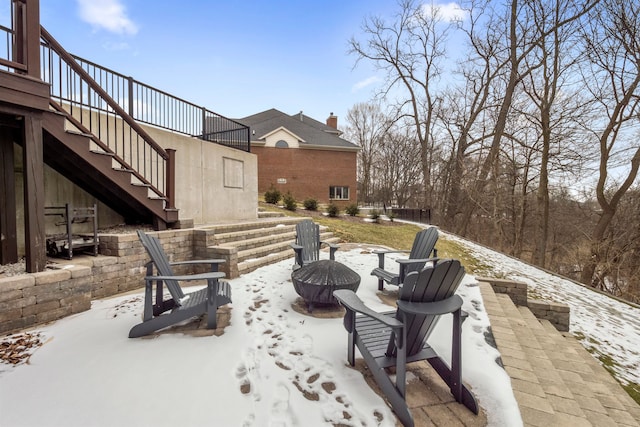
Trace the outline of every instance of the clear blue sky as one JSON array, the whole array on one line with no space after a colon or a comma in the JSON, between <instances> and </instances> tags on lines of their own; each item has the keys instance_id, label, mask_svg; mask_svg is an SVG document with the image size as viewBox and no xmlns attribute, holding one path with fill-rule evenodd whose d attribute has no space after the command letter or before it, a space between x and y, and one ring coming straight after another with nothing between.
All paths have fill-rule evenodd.
<instances>
[{"instance_id":1,"label":"clear blue sky","mask_svg":"<svg viewBox=\"0 0 640 427\"><path fill-rule=\"evenodd\" d=\"M339 117L339 125L344 124L347 111L356 103L370 100L376 79L382 79L369 64L363 63L354 68L356 57L347 54L349 38L358 34L364 18L370 15L390 16L398 8L394 0L257 1L189 0L41 0L41 23L68 51L228 117L239 118L272 108L291 114L301 111L320 121L324 121L332 111Z\"/></svg>"}]
</instances>

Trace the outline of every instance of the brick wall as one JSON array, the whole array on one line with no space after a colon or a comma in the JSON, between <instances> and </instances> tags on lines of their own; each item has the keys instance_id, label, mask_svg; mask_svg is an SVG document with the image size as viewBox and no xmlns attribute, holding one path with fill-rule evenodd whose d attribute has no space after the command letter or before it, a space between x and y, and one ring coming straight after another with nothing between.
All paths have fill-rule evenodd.
<instances>
[{"instance_id":1,"label":"brick wall","mask_svg":"<svg viewBox=\"0 0 640 427\"><path fill-rule=\"evenodd\" d=\"M258 159L258 193L262 195L273 185L284 194L289 190L299 203L308 198L314 198L320 203L329 203L329 186L349 186L350 200L333 201L341 207L357 202L357 182L356 178L357 158L356 152L301 149L290 148L286 149L267 147L252 147L252 153L256 154ZM286 184L278 184L278 178L286 178Z\"/></svg>"}]
</instances>

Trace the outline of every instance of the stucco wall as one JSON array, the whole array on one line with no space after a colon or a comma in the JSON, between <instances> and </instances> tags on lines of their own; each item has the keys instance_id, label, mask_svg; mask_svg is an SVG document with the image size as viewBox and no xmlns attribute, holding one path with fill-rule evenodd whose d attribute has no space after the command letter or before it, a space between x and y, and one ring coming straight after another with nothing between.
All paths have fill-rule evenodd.
<instances>
[{"instance_id":1,"label":"stucco wall","mask_svg":"<svg viewBox=\"0 0 640 427\"><path fill-rule=\"evenodd\" d=\"M284 194L288 191L300 202L307 198L313 198L322 203L329 203L329 186L349 186L349 200L333 200L339 206L343 206L357 202L357 190L356 169L357 153L353 151L334 151L310 149L259 147L252 146L252 152L258 156L258 193L263 194L273 185ZM287 183L278 183L279 179L284 179Z\"/></svg>"},{"instance_id":2,"label":"stucco wall","mask_svg":"<svg viewBox=\"0 0 640 427\"><path fill-rule=\"evenodd\" d=\"M165 149L170 148L176 149L176 205L180 210L180 219L193 219L195 224L208 224L223 220L255 219L257 215L258 182L257 161L255 154L249 153L212 143L146 126L145 129L155 141Z\"/></svg>"},{"instance_id":3,"label":"stucco wall","mask_svg":"<svg viewBox=\"0 0 640 427\"><path fill-rule=\"evenodd\" d=\"M145 125L145 130L164 148L176 148L176 207L180 209L179 218L183 220L191 219L197 225L229 220L255 219L257 215L258 182L257 173L257 157L253 154L151 127ZM45 165L45 206L61 206L68 202L76 206L91 206L97 202L99 227L104 227L123 223L122 217L52 169ZM24 255L24 203L22 194L23 176L21 147L15 144L15 173L17 192L17 226L18 252L20 256ZM64 233L64 226L55 226L56 218L47 218L46 234ZM81 226L73 230L78 232L89 231Z\"/></svg>"}]
</instances>

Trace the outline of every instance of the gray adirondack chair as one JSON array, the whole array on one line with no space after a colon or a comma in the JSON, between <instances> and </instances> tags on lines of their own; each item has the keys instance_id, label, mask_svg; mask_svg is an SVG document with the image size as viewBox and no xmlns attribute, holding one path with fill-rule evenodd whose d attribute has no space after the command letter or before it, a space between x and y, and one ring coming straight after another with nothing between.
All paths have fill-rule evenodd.
<instances>
[{"instance_id":1,"label":"gray adirondack chair","mask_svg":"<svg viewBox=\"0 0 640 427\"><path fill-rule=\"evenodd\" d=\"M231 302L231 290L228 282L220 280L226 275L218 270L218 266L224 259L196 260L177 262L170 262L158 239L139 230L137 233L151 260L146 264L147 272L145 279L145 301L143 317L143 322L134 326L129 333L129 338L140 337L191 318L207 313L207 329L213 329L217 328L216 313L218 307ZM209 264L211 271L206 273L186 275L175 275L171 266L178 265L193 265L196 264ZM207 280L207 287L190 293L184 293L179 282L195 280ZM163 283L167 288L172 298L165 300L163 296ZM154 305L152 295L154 282L156 282L156 297ZM153 274L154 266L158 274Z\"/></svg>"},{"instance_id":2,"label":"gray adirondack chair","mask_svg":"<svg viewBox=\"0 0 640 427\"><path fill-rule=\"evenodd\" d=\"M296 241L290 245L295 253L295 262L293 268L295 270L309 263L319 260L321 246L325 244L330 248L330 259L335 261L335 253L340 246L327 242L321 241L319 225L311 220L304 220L296 224Z\"/></svg>"},{"instance_id":3,"label":"gray adirondack chair","mask_svg":"<svg viewBox=\"0 0 640 427\"><path fill-rule=\"evenodd\" d=\"M437 256L437 250L435 246L438 239L438 230L434 227L430 227L420 231L416 235L410 252L398 250L377 250L373 252L378 255L379 261L378 267L371 271L371 275L378 277L378 288L381 292L384 286L384 282L397 286L401 286L406 275L414 271L420 271L428 261L433 261ZM409 253L409 259L397 259L396 261L399 265L398 272L389 270L385 270L385 255L390 253Z\"/></svg>"},{"instance_id":4,"label":"gray adirondack chair","mask_svg":"<svg viewBox=\"0 0 640 427\"><path fill-rule=\"evenodd\" d=\"M449 387L455 399L477 414L478 406L475 398L463 384L461 377L461 326L466 315L461 309L463 301L455 292L465 273L458 260L440 260L434 266L430 264L419 272L410 272L399 292L397 310L384 313L378 313L370 309L351 290L336 290L333 295L346 309L344 324L348 332L348 360L352 367L355 363L355 346L359 350L378 384L397 416L404 426L413 426L414 422L405 399L406 385L406 367L408 363L426 359ZM440 316L448 313L453 313L452 350L450 368L426 342ZM384 368L395 366L396 378L394 383Z\"/></svg>"}]
</instances>

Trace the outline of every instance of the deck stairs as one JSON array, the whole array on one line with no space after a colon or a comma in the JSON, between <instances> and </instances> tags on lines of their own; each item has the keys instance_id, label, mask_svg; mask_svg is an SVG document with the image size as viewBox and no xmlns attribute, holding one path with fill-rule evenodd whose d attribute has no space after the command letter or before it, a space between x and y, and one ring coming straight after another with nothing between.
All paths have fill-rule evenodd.
<instances>
[{"instance_id":1,"label":"deck stairs","mask_svg":"<svg viewBox=\"0 0 640 427\"><path fill-rule=\"evenodd\" d=\"M294 253L290 246L295 240L295 227L298 222L309 218L299 217L275 216L271 214L253 221L229 223L199 228L195 230L196 247L204 248L203 252L196 255L209 258L224 258L228 262L220 268L227 273L227 277L232 278L251 272L260 267L278 262L289 258L293 259ZM321 226L321 240L337 244L340 240L324 227Z\"/></svg>"},{"instance_id":2,"label":"deck stairs","mask_svg":"<svg viewBox=\"0 0 640 427\"><path fill-rule=\"evenodd\" d=\"M69 121L69 117L58 111L53 110L43 116L44 142L44 159L47 164L80 187L120 213L128 221L142 221L155 224L159 221L166 224L172 223L178 220L178 210L167 207L165 199L150 191L150 185L137 178L132 169L126 168L116 161L113 153L94 143L94 137L85 130L79 129Z\"/></svg>"}]
</instances>

